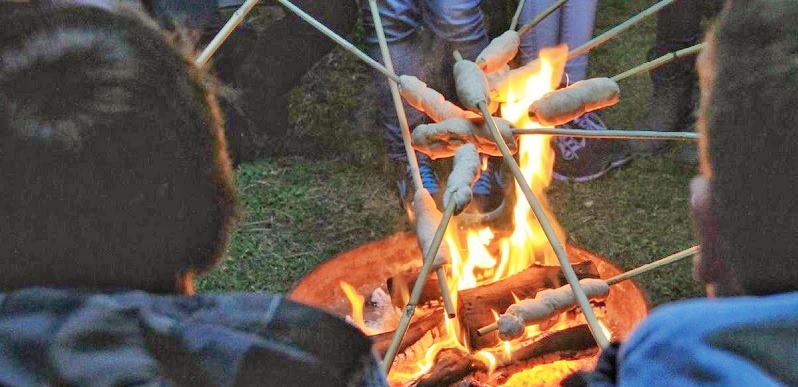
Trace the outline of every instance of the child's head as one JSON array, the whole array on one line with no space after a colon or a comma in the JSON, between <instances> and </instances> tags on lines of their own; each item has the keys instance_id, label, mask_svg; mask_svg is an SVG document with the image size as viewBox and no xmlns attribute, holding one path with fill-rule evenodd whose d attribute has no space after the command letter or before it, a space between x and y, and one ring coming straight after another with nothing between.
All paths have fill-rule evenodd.
<instances>
[{"instance_id":1,"label":"child's head","mask_svg":"<svg viewBox=\"0 0 798 387\"><path fill-rule=\"evenodd\" d=\"M215 264L222 256L235 207L234 189L215 97L203 85L200 73L168 44L158 30L141 15L112 13L94 7L73 7L44 11L21 5L14 12L0 15L0 124L0 290L39 285L94 289L129 288L163 292L174 291L176 274L199 272Z\"/></svg>"},{"instance_id":2,"label":"child's head","mask_svg":"<svg viewBox=\"0 0 798 387\"><path fill-rule=\"evenodd\" d=\"M713 286L719 294L765 294L798 290L798 153L798 132L793 126L798 120L798 22L798 2L787 0L747 0L743 1L728 1L720 19L708 37L708 47L699 58L698 65L702 88L701 115L698 125L706 138L701 145L702 175L693 182L693 211L705 252L697 267L699 280Z\"/></svg>"}]
</instances>

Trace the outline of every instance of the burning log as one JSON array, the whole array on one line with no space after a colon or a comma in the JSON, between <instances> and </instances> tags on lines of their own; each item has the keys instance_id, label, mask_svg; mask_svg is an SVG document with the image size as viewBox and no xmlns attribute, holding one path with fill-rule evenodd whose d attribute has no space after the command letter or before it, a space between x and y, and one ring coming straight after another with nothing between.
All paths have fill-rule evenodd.
<instances>
[{"instance_id":1,"label":"burning log","mask_svg":"<svg viewBox=\"0 0 798 387\"><path fill-rule=\"evenodd\" d=\"M593 352L596 344L587 326L581 325L548 334L544 334L537 340L515 351L508 360L500 361L499 367L492 374L504 378L515 373L530 368L530 361L536 362L544 357L548 360L555 360L550 358L573 358L578 355L585 356ZM425 375L417 381L416 386L430 386L449 385L457 382L469 375L478 372L487 372L489 367L480 358L461 349L452 348L441 351L436 358L435 366ZM479 381L479 377L474 377Z\"/></svg>"},{"instance_id":2,"label":"burning log","mask_svg":"<svg viewBox=\"0 0 798 387\"><path fill-rule=\"evenodd\" d=\"M437 386L446 386L456 382L473 373L479 371L488 372L488 366L480 359L460 348L447 348L439 352L435 359L435 364L428 374L422 377L415 385L419 387L423 387L428 386L432 387Z\"/></svg>"},{"instance_id":3,"label":"burning log","mask_svg":"<svg viewBox=\"0 0 798 387\"><path fill-rule=\"evenodd\" d=\"M496 318L494 311L500 313L516 302L513 294L521 299L534 297L540 290L560 287L566 281L559 266L551 266L534 265L517 274L491 284L461 291L458 298L459 302L458 317L464 330L468 333L468 338L471 348L478 349L496 345L499 341L498 336L494 333L479 336L477 329L495 322ZM579 278L598 278L599 274L593 262L582 262L571 265Z\"/></svg>"},{"instance_id":4,"label":"burning log","mask_svg":"<svg viewBox=\"0 0 798 387\"><path fill-rule=\"evenodd\" d=\"M472 299L480 298L480 306L486 305L486 311L492 308L502 312L514 301L510 292L514 292L519 298L533 297L540 290L548 288L555 288L567 282L558 266L549 266L535 264L512 276L495 283L460 292L460 300L463 294ZM401 307L406 304L407 290L413 286L421 270L417 268L406 270L387 280L387 288L395 306ZM437 278L430 276L425 283L419 303L422 304L441 299L437 286ZM580 262L572 265L579 278L598 278L599 274L594 263L590 262ZM509 303L492 306L493 302L504 302L509 298ZM491 316L489 323L495 322L495 317ZM464 305L460 308L462 313ZM481 327L487 324L477 326Z\"/></svg>"},{"instance_id":5,"label":"burning log","mask_svg":"<svg viewBox=\"0 0 798 387\"><path fill-rule=\"evenodd\" d=\"M428 334L434 335L445 330L445 326L444 311L439 308L432 312L412 322L398 348L398 351L403 351L417 342L421 340ZM396 331L390 331L371 336L369 337L373 340L375 350L379 353L380 357L384 356L387 351L395 332Z\"/></svg>"}]
</instances>

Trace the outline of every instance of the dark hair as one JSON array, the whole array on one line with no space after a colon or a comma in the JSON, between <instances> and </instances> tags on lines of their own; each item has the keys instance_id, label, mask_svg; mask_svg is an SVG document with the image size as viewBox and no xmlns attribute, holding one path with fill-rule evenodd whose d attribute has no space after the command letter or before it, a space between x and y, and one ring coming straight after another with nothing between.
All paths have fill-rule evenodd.
<instances>
[{"instance_id":1,"label":"dark hair","mask_svg":"<svg viewBox=\"0 0 798 387\"><path fill-rule=\"evenodd\" d=\"M798 118L798 2L786 0L747 0L732 2L725 9L717 29L716 75L711 104L708 110L709 151L713 169L713 207L718 219L724 257L745 291L752 294L765 294L798 290L798 159L798 132L795 127Z\"/></svg>"},{"instance_id":2,"label":"dark hair","mask_svg":"<svg viewBox=\"0 0 798 387\"><path fill-rule=\"evenodd\" d=\"M77 287L90 289L129 288L160 292L174 291L176 273L201 271L215 264L223 254L235 204L231 175L215 96L204 88L199 71L180 55L142 15L114 13L90 7L71 7L49 10L20 6L24 10L0 16L0 135L0 290L36 285Z\"/></svg>"}]
</instances>

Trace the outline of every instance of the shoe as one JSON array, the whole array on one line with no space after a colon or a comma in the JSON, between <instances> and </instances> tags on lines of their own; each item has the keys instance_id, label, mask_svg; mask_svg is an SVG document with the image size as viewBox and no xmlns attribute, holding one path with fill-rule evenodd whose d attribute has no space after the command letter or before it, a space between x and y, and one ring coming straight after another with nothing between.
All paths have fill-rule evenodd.
<instances>
[{"instance_id":1,"label":"shoe","mask_svg":"<svg viewBox=\"0 0 798 387\"><path fill-rule=\"evenodd\" d=\"M695 58L688 58L664 66L651 72L653 92L646 108L646 116L639 126L642 130L663 131L677 131L688 130L694 123L693 111L697 103L695 96L697 92L697 80L694 70ZM630 145L633 152L640 155L651 156L660 154L671 148L673 142L662 140L630 140ZM674 51L684 47L679 46L655 47L649 51L648 57L652 60L670 51Z\"/></svg>"},{"instance_id":2,"label":"shoe","mask_svg":"<svg viewBox=\"0 0 798 387\"><path fill-rule=\"evenodd\" d=\"M405 161L398 161L394 169L396 176L396 185L402 208L409 214L413 213L412 205L415 192L410 164ZM423 187L428 190L431 195L440 209L441 196L441 192L437 177L433 169L429 159L425 156L419 155L418 160L420 173Z\"/></svg>"},{"instance_id":3,"label":"shoe","mask_svg":"<svg viewBox=\"0 0 798 387\"><path fill-rule=\"evenodd\" d=\"M608 171L623 166L632 159L627 142L622 140L592 139L568 137L554 137L556 157L553 176L558 181L571 181L579 183L591 181L603 175ZM587 113L562 126L563 128L589 130L607 130L606 126L596 113Z\"/></svg>"},{"instance_id":4,"label":"shoe","mask_svg":"<svg viewBox=\"0 0 798 387\"><path fill-rule=\"evenodd\" d=\"M497 157L490 157L487 161L487 168L481 172L480 176L474 184L472 188L473 197L470 207L471 212L477 212L481 214L489 213L501 208L505 201L505 179L504 179L502 159Z\"/></svg>"}]
</instances>

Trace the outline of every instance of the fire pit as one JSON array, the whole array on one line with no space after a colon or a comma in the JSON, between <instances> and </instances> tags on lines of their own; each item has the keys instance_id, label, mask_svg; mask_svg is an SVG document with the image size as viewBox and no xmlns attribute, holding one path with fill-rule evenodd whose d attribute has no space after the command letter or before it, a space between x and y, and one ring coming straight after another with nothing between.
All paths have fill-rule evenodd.
<instances>
[{"instance_id":1,"label":"fire pit","mask_svg":"<svg viewBox=\"0 0 798 387\"><path fill-rule=\"evenodd\" d=\"M377 350L385 354L389 382L393 385L438 385L519 386L556 384L573 371L591 366L598 351L596 341L605 346L609 340L623 340L648 309L640 290L631 282L618 283L606 294L608 283L594 280L610 278L622 272L596 255L569 245L564 252L560 244L567 239L548 208L545 191L551 181L554 156L549 136L526 136L517 139L517 153L512 155L485 102L482 92L468 92L476 98L467 104L471 110L477 105L515 181L508 198L524 198L507 207L508 224L466 225L460 221L436 220L434 205L427 205L419 184L416 209L418 235L398 234L342 254L316 269L299 283L291 295L295 300L328 310L350 320L374 340ZM530 118L530 106L560 85L569 48L561 46L541 50L538 60L507 80L506 95L496 113L517 128L541 127ZM419 272L422 260L419 243L429 246L437 226L435 247L430 247L430 259L446 256L452 261L434 272L442 279L425 277L429 271ZM439 101L455 119L471 114L440 98L415 97L419 101ZM583 286L564 288L566 274L574 284L577 278L596 285L592 305ZM440 95L422 82L402 86L405 93L418 89L419 95ZM481 70L458 56L458 65L484 79ZM477 121L463 123L473 135L484 134ZM460 133L444 125L439 128L444 138ZM418 277L428 279L415 288L411 301L407 295ZM444 214L453 214L456 203L449 199ZM457 85L468 90L484 82L475 81ZM437 112L443 107L420 105L419 110ZM430 150L432 158L451 156ZM501 341L497 329L509 340ZM443 234L445 244L437 248ZM500 314L504 325L496 324ZM443 300L447 314L441 310Z\"/></svg>"},{"instance_id":2,"label":"fire pit","mask_svg":"<svg viewBox=\"0 0 798 387\"><path fill-rule=\"evenodd\" d=\"M455 344L457 340L447 337L443 313L435 307L435 300L425 306L425 313L417 314L403 343L404 353L396 358L389 379L393 385L419 385L452 384L458 380L467 385L542 385L559 383L561 378L580 368L589 367L594 363L597 350L578 313L568 312L548 326L534 327L543 332L519 345L512 352L467 350ZM326 262L304 277L291 292L291 299L324 309L340 316L353 316L352 303L340 283L346 283L365 298L365 330L375 341L377 349L384 351L393 329L389 323L381 322L385 326L369 328L369 321L385 319L375 314L391 314L397 312L395 308L377 304L371 299L377 294L399 293L392 284L401 274L411 272L421 265L421 254L414 235L399 233L344 253ZM641 291L633 282L627 281L613 286L609 295L597 309L602 323L613 340L623 340L647 311L647 304ZM567 246L568 254L574 264L590 265L596 269L577 270L581 275L608 278L622 273L618 268L594 254L573 246ZM460 296L459 313L461 318L467 308ZM433 353L435 346L442 347L451 346L449 350ZM502 314L502 307L496 304L495 311ZM549 286L557 286L559 281L555 278ZM472 330L479 327L466 327L463 331Z\"/></svg>"}]
</instances>

